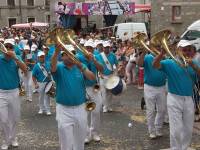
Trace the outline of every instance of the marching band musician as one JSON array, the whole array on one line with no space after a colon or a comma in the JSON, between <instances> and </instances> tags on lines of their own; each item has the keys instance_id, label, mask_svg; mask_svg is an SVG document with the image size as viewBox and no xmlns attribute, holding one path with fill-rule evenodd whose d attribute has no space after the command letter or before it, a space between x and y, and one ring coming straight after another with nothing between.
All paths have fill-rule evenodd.
<instances>
[{"instance_id":1,"label":"marching band musician","mask_svg":"<svg viewBox=\"0 0 200 150\"><path fill-rule=\"evenodd\" d=\"M59 141L61 150L84 150L84 141L86 136L87 124L87 113L85 109L86 95L86 89L85 84L84 77L90 80L95 80L95 76L92 72L88 70L86 66L79 62L76 63L72 58L68 56L66 52L61 51L62 59L61 63L57 64L57 60L60 50L58 45L52 58L51 71L54 79L56 83L56 119L58 123L58 129Z\"/></svg>"},{"instance_id":2,"label":"marching band musician","mask_svg":"<svg viewBox=\"0 0 200 150\"><path fill-rule=\"evenodd\" d=\"M164 73L153 68L152 64L154 57L152 54L148 54L144 51L139 57L138 61L138 65L142 67L144 67L144 97L146 105L146 113L148 129L150 139L154 139L158 137L162 136L162 128L164 120L164 118L166 110L165 103L166 105L166 90L165 86L166 82L166 76Z\"/></svg>"},{"instance_id":3,"label":"marching band musician","mask_svg":"<svg viewBox=\"0 0 200 150\"><path fill-rule=\"evenodd\" d=\"M103 44L103 48L104 46L103 52L98 55L97 56L98 60L103 66L103 72L99 75L101 75L100 83L101 87L102 98L103 106L103 112L105 113L109 111L112 111L111 104L112 106L112 93L105 89L104 84L107 79L114 74L115 70L114 69L118 70L117 69L118 62L116 57L114 53L112 52L111 51L111 45L109 41L104 41ZM114 64L115 66L117 68L114 68Z\"/></svg>"},{"instance_id":4,"label":"marching band musician","mask_svg":"<svg viewBox=\"0 0 200 150\"><path fill-rule=\"evenodd\" d=\"M32 71L32 77L35 87L35 89L38 89L39 95L39 109L38 114L43 114L45 111L46 115L51 115L50 106L50 97L45 92L45 87L47 84L47 83L51 81L50 68L48 68L48 66L45 61L45 53L43 51L39 51L38 54L38 63L36 64L35 65Z\"/></svg>"},{"instance_id":5,"label":"marching band musician","mask_svg":"<svg viewBox=\"0 0 200 150\"><path fill-rule=\"evenodd\" d=\"M20 80L19 79L18 71L19 67L25 74L27 71L27 66L23 63L19 57L17 57L14 51L14 40L12 39L5 39L4 44L8 51L7 53L0 55L0 66L1 70L0 77L0 120L1 126L3 130L3 139L4 139L3 143L1 147L2 150L7 150L11 144L14 147L18 147L18 142L16 136L16 126L19 121L20 117L20 106L19 91L18 89Z\"/></svg>"},{"instance_id":6,"label":"marching band musician","mask_svg":"<svg viewBox=\"0 0 200 150\"><path fill-rule=\"evenodd\" d=\"M89 143L92 139L97 142L100 141L99 133L100 123L100 113L102 106L102 101L101 97L99 81L98 76L98 71L102 72L103 70L103 68L101 64L95 59L94 50L95 46L93 42L93 40L87 40L84 45L89 53L91 54L90 58L86 58L83 54L80 54L77 56L80 61L87 66L87 68L91 71L96 75L96 79L94 80L85 80L87 94L90 96L91 100L95 102L96 103L96 107L92 112L88 112L88 127L87 136L85 140L85 143ZM99 87L94 87L97 86ZM88 59L90 60L87 60Z\"/></svg>"},{"instance_id":7,"label":"marching band musician","mask_svg":"<svg viewBox=\"0 0 200 150\"><path fill-rule=\"evenodd\" d=\"M195 54L195 47L190 44L189 41L183 40L179 42L178 47L180 51L185 57L185 58L189 58L191 59L186 59L188 66L184 67L179 66L173 59L168 59L162 60L165 54L164 50L156 57L153 63L153 66L163 72L166 73L168 82L168 86L167 105L169 118L170 132L170 146L172 150L187 150L190 144L192 136L194 117L194 104L192 98L192 91L195 79L196 73L200 76L200 70L196 62L192 60L192 59Z\"/></svg>"},{"instance_id":8,"label":"marching band musician","mask_svg":"<svg viewBox=\"0 0 200 150\"><path fill-rule=\"evenodd\" d=\"M26 92L26 96L25 100L30 101L31 103L32 99L32 70L34 66L35 63L32 57L32 55L29 45L25 45L24 48L24 50L22 56L23 61L24 61L28 68L28 71L26 75L24 75L24 83Z\"/></svg>"}]
</instances>

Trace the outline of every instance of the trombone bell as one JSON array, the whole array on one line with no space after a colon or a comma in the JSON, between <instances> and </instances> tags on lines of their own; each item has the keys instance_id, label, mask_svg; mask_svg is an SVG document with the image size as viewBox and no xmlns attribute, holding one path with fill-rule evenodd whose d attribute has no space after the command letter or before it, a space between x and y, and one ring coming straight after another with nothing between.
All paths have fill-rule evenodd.
<instances>
[{"instance_id":1,"label":"trombone bell","mask_svg":"<svg viewBox=\"0 0 200 150\"><path fill-rule=\"evenodd\" d=\"M86 104L86 108L84 108L88 111L93 111L96 107L96 103L92 101L87 101Z\"/></svg>"}]
</instances>

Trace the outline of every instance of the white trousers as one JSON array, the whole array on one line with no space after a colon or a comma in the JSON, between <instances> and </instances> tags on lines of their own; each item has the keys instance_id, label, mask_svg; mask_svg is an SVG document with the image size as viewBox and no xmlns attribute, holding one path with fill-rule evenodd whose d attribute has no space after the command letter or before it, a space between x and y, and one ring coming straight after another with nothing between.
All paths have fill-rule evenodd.
<instances>
[{"instance_id":1,"label":"white trousers","mask_svg":"<svg viewBox=\"0 0 200 150\"><path fill-rule=\"evenodd\" d=\"M136 82L136 71L135 73L136 64L132 63L131 64L130 60L126 66L126 72L127 80L127 84L134 83Z\"/></svg>"},{"instance_id":2,"label":"white trousers","mask_svg":"<svg viewBox=\"0 0 200 150\"><path fill-rule=\"evenodd\" d=\"M58 124L58 129L59 141L61 149L62 150L84 150L84 141L86 137L87 127L87 113L85 109L85 104L84 104L77 106L66 106L59 104L57 104L56 107L56 117Z\"/></svg>"},{"instance_id":3,"label":"white trousers","mask_svg":"<svg viewBox=\"0 0 200 150\"><path fill-rule=\"evenodd\" d=\"M112 97L112 93L108 90L105 88L105 84L107 79L109 78L105 76L104 75L104 79L100 78L100 82L101 90L100 88L101 93L103 106L104 106L106 110L107 109L111 108L111 107L113 103Z\"/></svg>"},{"instance_id":4,"label":"white trousers","mask_svg":"<svg viewBox=\"0 0 200 150\"><path fill-rule=\"evenodd\" d=\"M16 126L18 121L19 123L20 117L20 107L19 90L17 89L13 89L15 90L0 90L0 124L3 130L3 138L7 144L10 144L11 141L15 139L16 135Z\"/></svg>"},{"instance_id":5,"label":"white trousers","mask_svg":"<svg viewBox=\"0 0 200 150\"><path fill-rule=\"evenodd\" d=\"M102 100L101 93L102 92L98 91L95 92L93 87L86 87L87 92L90 97L92 101L96 103L96 107L93 111L89 112L88 113L88 123L87 136L90 137L94 135L95 134L99 135L100 121L100 114L102 106Z\"/></svg>"},{"instance_id":6,"label":"white trousers","mask_svg":"<svg viewBox=\"0 0 200 150\"><path fill-rule=\"evenodd\" d=\"M189 146L191 141L193 128L194 116L194 104L191 96L179 96L174 94L168 93L167 98L167 104L169 117L170 133L170 144L171 150L187 150Z\"/></svg>"},{"instance_id":7,"label":"white trousers","mask_svg":"<svg viewBox=\"0 0 200 150\"><path fill-rule=\"evenodd\" d=\"M45 112L46 112L50 111L50 98L45 92L45 86L47 82L41 83L42 82L37 83L39 84L39 109Z\"/></svg>"},{"instance_id":8,"label":"white trousers","mask_svg":"<svg viewBox=\"0 0 200 150\"><path fill-rule=\"evenodd\" d=\"M24 77L24 82L26 94L26 98L32 100L32 72L30 71L28 71L26 75Z\"/></svg>"},{"instance_id":9,"label":"white trousers","mask_svg":"<svg viewBox=\"0 0 200 150\"><path fill-rule=\"evenodd\" d=\"M155 133L160 131L162 128L163 123L166 110L166 91L165 86L157 87L152 86L145 84L144 85L144 95L146 106L146 114L147 120L148 130L150 134L155 134Z\"/></svg>"}]
</instances>

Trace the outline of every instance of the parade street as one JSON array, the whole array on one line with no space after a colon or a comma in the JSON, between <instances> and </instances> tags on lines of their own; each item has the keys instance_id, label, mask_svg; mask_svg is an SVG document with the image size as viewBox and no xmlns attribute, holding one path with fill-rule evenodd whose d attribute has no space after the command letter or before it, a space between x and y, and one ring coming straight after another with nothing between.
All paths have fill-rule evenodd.
<instances>
[{"instance_id":1,"label":"parade street","mask_svg":"<svg viewBox=\"0 0 200 150\"><path fill-rule=\"evenodd\" d=\"M169 148L169 126L164 124L164 136L159 139L151 140L149 139L147 129L145 118L144 116L145 112L141 110L140 105L140 100L143 94L143 90L139 90L133 86L129 86L127 91L125 91L122 95L115 98L116 103L113 112L109 113L102 113L102 118L101 137L101 141L98 143L93 142L85 147L86 150L157 150ZM58 150L59 148L58 138L57 131L57 124L55 118L55 104L52 100L53 116L39 115L37 114L38 110L37 102L38 100L38 94L34 94L33 102L29 102L22 99L21 112L22 116L18 128L17 136L19 139L20 148L15 148L15 150ZM200 135L198 129L198 124L196 124L193 135L192 143L191 147L195 149L200 149L200 145L198 144L200 139Z\"/></svg>"}]
</instances>

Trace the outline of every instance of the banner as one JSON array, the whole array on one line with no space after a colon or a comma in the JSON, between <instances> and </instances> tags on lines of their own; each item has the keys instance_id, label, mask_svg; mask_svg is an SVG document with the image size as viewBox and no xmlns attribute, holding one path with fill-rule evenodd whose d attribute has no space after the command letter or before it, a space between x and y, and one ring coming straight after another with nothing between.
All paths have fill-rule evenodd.
<instances>
[{"instance_id":1,"label":"banner","mask_svg":"<svg viewBox=\"0 0 200 150\"><path fill-rule=\"evenodd\" d=\"M121 1L114 0L110 1L104 0L99 0L101 1L87 3L83 3L75 2L77 3L69 2L57 2L55 5L55 11L57 14L74 15L88 15L86 16L95 15L121 15L125 14L127 15L131 15L135 13L135 3L127 0L119 0Z\"/></svg>"}]
</instances>

